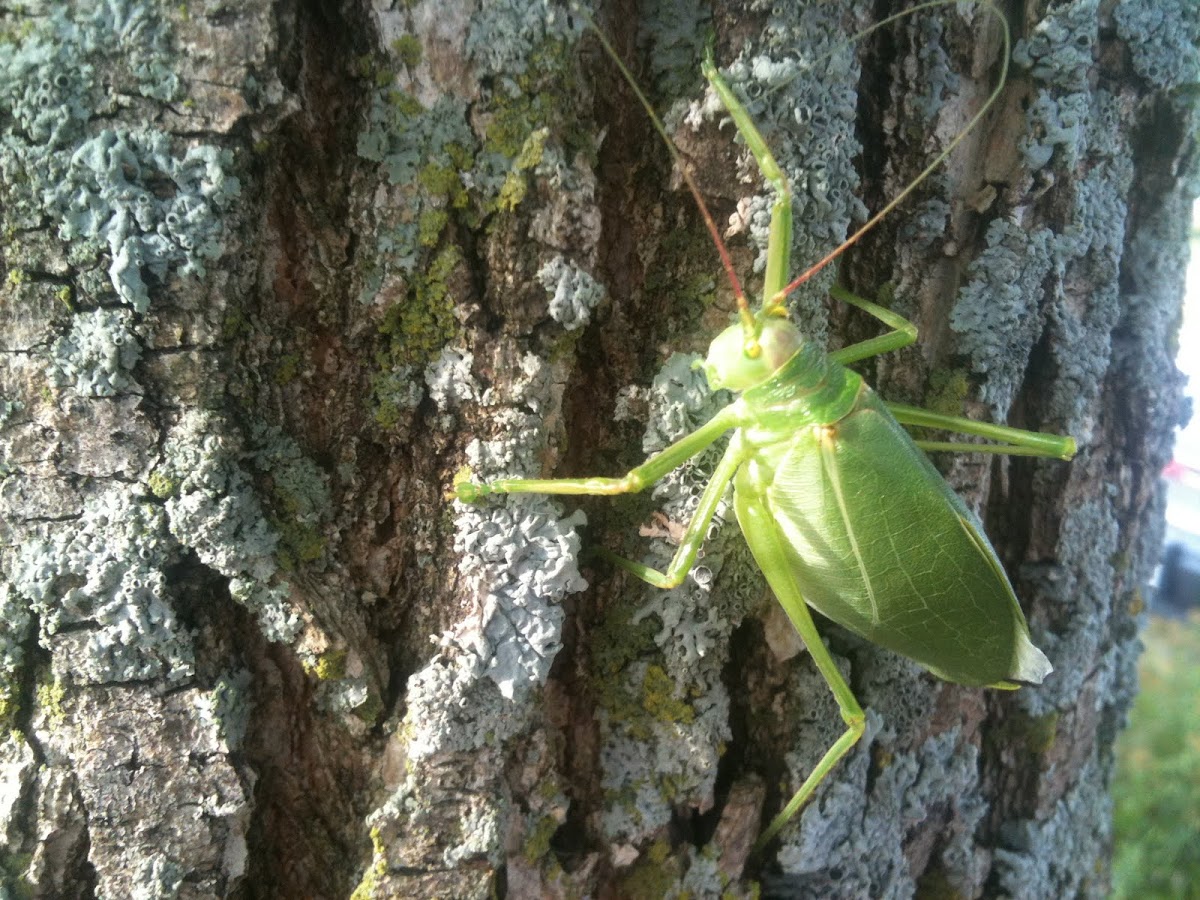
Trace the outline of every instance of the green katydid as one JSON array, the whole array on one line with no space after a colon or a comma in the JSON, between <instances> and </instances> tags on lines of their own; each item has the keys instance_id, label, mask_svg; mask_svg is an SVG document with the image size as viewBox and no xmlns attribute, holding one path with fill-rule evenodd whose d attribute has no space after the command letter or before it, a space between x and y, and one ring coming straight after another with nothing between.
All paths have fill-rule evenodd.
<instances>
[{"instance_id":1,"label":"green katydid","mask_svg":"<svg viewBox=\"0 0 1200 900\"><path fill-rule=\"evenodd\" d=\"M502 479L484 483L456 480L455 497L473 503L491 495L522 493L611 495L643 490L730 432L729 442L665 572L607 553L604 557L657 588L677 587L691 570L721 499L732 483L736 518L755 559L836 699L847 728L758 840L759 849L774 837L864 733L866 717L815 628L808 606L865 639L906 656L942 679L965 685L1015 689L1023 683L1040 683L1053 669L1031 640L1026 620L993 548L963 503L928 460L924 451L988 452L1069 459L1076 453L1074 439L978 422L881 400L847 364L909 345L916 340L916 327L901 316L836 286L831 294L882 321L891 331L828 354L812 343L786 317L783 298L860 238L924 179L980 120L1003 87L1009 50L1008 26L994 6L981 4L1002 23L1004 63L996 89L966 127L916 180L838 248L791 282L787 282L791 241L791 193L783 173L746 110L714 65L710 53L702 69L775 193L761 306L752 312L704 202L668 138L668 145L715 239L738 302L738 320L716 337L702 366L710 386L740 395L707 423L620 478ZM935 428L996 441L990 444L913 440L903 426ZM634 81L597 28L597 33L666 140L666 133ZM932 0L881 21L863 35L901 17L954 0Z\"/></svg>"}]
</instances>

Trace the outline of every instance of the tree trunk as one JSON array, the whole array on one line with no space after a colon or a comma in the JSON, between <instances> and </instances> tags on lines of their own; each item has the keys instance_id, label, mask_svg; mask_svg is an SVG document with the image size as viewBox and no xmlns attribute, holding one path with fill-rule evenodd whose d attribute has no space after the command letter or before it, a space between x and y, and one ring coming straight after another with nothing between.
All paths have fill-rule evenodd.
<instances>
[{"instance_id":1,"label":"tree trunk","mask_svg":"<svg viewBox=\"0 0 1200 900\"><path fill-rule=\"evenodd\" d=\"M1187 2L1030 2L1012 13L1013 65L997 105L937 172L849 253L790 297L794 320L831 350L879 332L878 322L825 301L835 279L918 323L919 343L859 367L886 398L1078 438L1073 463L963 455L937 463L985 523L1054 673L1042 685L1004 693L950 685L822 620L820 628L867 714L867 734L762 859L747 858L749 844L843 729L832 697L770 597L725 506L686 585L658 592L586 553L598 546L662 567L714 464L709 452L638 497L555 501L531 495L469 507L445 497L462 465L480 476L618 475L709 418L723 401L689 365L730 318L734 301L700 217L642 109L578 17L538 1L80 3L27 3L2 17L0 116L5 279L0 297L0 759L0 874L5 892L32 897L717 897L1100 897L1106 894L1112 747L1135 688L1139 591L1158 555L1162 500L1157 478L1183 407L1173 361L1193 180L1198 16ZM754 292L770 199L739 141L706 95L699 67L707 37L790 178L795 196L794 270L811 265L913 180L983 103L1000 74L1001 30L981 6L940 6L851 43L878 6L861 2L670 4L604 4L596 14L660 112L729 240L735 270Z\"/></svg>"}]
</instances>

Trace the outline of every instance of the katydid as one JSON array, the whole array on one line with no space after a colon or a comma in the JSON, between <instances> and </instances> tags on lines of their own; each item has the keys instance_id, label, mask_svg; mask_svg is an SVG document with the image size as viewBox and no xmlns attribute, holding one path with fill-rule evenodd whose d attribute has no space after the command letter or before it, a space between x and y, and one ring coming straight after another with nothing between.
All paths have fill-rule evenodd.
<instances>
[{"instance_id":1,"label":"katydid","mask_svg":"<svg viewBox=\"0 0 1200 900\"><path fill-rule=\"evenodd\" d=\"M791 194L783 173L746 110L708 56L702 70L775 192L761 306L751 312L712 220L676 151L671 150L713 233L738 300L738 319L714 339L701 366L711 387L740 395L707 423L619 478L501 479L481 484L459 479L453 489L458 500L475 503L490 495L524 493L609 495L641 491L728 433L729 442L665 572L604 552L606 558L657 588L677 587L691 570L721 499L732 483L737 520L754 558L836 698L846 729L758 840L759 849L772 839L864 733L865 715L821 639L807 606L869 641L910 658L942 679L965 685L1011 689L1041 682L1053 668L1031 640L1026 620L994 549L964 504L928 460L924 451L979 451L1069 459L1076 453L1074 439L983 423L884 401L847 364L914 343L917 328L901 316L836 286L831 296L864 310L892 330L829 354L807 339L786 317L783 299L881 219L930 172L980 119L1003 88L1009 45L1008 27L994 6L981 4L1002 23L1004 66L996 90L963 131L919 178L838 248L793 281L787 282L791 241ZM913 440L903 426L929 427L990 439L990 444ZM935 0L881 21L874 29L916 11L951 2ZM650 107L627 71L616 61L644 105Z\"/></svg>"}]
</instances>

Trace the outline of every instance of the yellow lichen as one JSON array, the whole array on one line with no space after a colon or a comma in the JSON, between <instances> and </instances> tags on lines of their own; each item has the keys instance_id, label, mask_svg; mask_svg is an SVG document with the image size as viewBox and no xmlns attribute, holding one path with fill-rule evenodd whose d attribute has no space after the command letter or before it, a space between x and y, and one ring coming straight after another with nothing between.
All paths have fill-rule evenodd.
<instances>
[{"instance_id":1,"label":"yellow lichen","mask_svg":"<svg viewBox=\"0 0 1200 900\"><path fill-rule=\"evenodd\" d=\"M524 171L535 167L541 162L544 155L545 143L549 133L548 128L539 128L529 135L518 154L499 194L497 205L501 210L512 211L521 203L527 193L527 182Z\"/></svg>"},{"instance_id":2,"label":"yellow lichen","mask_svg":"<svg viewBox=\"0 0 1200 900\"><path fill-rule=\"evenodd\" d=\"M676 695L676 684L660 666L650 665L647 670L642 686L643 690L642 705L645 710L657 719L668 722L691 724L695 718L695 709Z\"/></svg>"},{"instance_id":3,"label":"yellow lichen","mask_svg":"<svg viewBox=\"0 0 1200 900\"><path fill-rule=\"evenodd\" d=\"M48 725L53 728L62 724L67 719L62 704L65 697L65 689L61 681L57 677L39 684L36 691L37 706L44 714Z\"/></svg>"},{"instance_id":4,"label":"yellow lichen","mask_svg":"<svg viewBox=\"0 0 1200 900\"><path fill-rule=\"evenodd\" d=\"M320 655L314 668L316 677L320 680L339 679L344 677L346 672L346 662L347 654L345 650L333 650Z\"/></svg>"}]
</instances>

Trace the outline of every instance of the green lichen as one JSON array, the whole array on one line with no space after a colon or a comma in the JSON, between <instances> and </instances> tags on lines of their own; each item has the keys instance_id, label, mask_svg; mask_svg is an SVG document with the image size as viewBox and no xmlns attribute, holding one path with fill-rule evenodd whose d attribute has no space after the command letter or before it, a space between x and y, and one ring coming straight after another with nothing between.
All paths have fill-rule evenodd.
<instances>
[{"instance_id":1,"label":"green lichen","mask_svg":"<svg viewBox=\"0 0 1200 900\"><path fill-rule=\"evenodd\" d=\"M1024 748L1031 754L1038 756L1046 754L1055 747L1060 714L1056 711L1037 716L1022 714L1009 716L1000 728L999 740L1006 744Z\"/></svg>"},{"instance_id":2,"label":"green lichen","mask_svg":"<svg viewBox=\"0 0 1200 900\"><path fill-rule=\"evenodd\" d=\"M249 336L253 330L250 320L240 306L234 305L227 310L222 322L222 338L228 341L232 341Z\"/></svg>"},{"instance_id":3,"label":"green lichen","mask_svg":"<svg viewBox=\"0 0 1200 900\"><path fill-rule=\"evenodd\" d=\"M313 526L301 525L287 520L269 517L272 524L276 529L280 537L279 554L279 565L285 571L293 571L301 565L321 559L325 552L327 542L324 536Z\"/></svg>"},{"instance_id":4,"label":"green lichen","mask_svg":"<svg viewBox=\"0 0 1200 900\"><path fill-rule=\"evenodd\" d=\"M331 514L328 477L322 469L304 453L297 443L278 429L259 425L255 430L255 442L258 446L255 456L256 467L267 476L267 488L272 500L272 510L268 520L279 536L277 555L281 567L288 570L322 559L327 545L326 523Z\"/></svg>"},{"instance_id":5,"label":"green lichen","mask_svg":"<svg viewBox=\"0 0 1200 900\"><path fill-rule=\"evenodd\" d=\"M633 621L636 608L634 603L618 603L605 610L603 620L594 635L592 660L593 677L598 681L610 680L617 675L636 659L655 648L654 637L659 629L655 622L648 617Z\"/></svg>"},{"instance_id":6,"label":"green lichen","mask_svg":"<svg viewBox=\"0 0 1200 900\"><path fill-rule=\"evenodd\" d=\"M544 357L550 364L571 363L576 359L576 351L580 341L585 332L581 329L570 330L566 329L560 329L558 334L550 336L545 346ZM568 446L568 441L564 438L560 452L565 453Z\"/></svg>"},{"instance_id":7,"label":"green lichen","mask_svg":"<svg viewBox=\"0 0 1200 900\"><path fill-rule=\"evenodd\" d=\"M162 500L172 497L179 488L179 479L169 474L162 469L155 469L147 478L147 485L154 496Z\"/></svg>"},{"instance_id":8,"label":"green lichen","mask_svg":"<svg viewBox=\"0 0 1200 900\"><path fill-rule=\"evenodd\" d=\"M461 208L466 207L469 197L461 177L462 170L469 167L472 161L471 153L460 143L452 141L446 144L443 149L449 161L446 165L432 162L422 168L417 177L417 181L430 197L443 199L452 207Z\"/></svg>"},{"instance_id":9,"label":"green lichen","mask_svg":"<svg viewBox=\"0 0 1200 900\"><path fill-rule=\"evenodd\" d=\"M606 610L604 618L594 633L592 663L592 683L599 704L613 720L621 723L635 739L648 740L651 736L652 709L656 706L660 693L652 690L645 693L653 698L649 703L629 685L623 674L635 661L655 648L654 638L658 628L649 617L633 622L635 607L631 604L618 603ZM652 689L658 680L648 675L643 684L648 681Z\"/></svg>"},{"instance_id":10,"label":"green lichen","mask_svg":"<svg viewBox=\"0 0 1200 900\"><path fill-rule=\"evenodd\" d=\"M364 53L355 58L352 64L353 71L360 78L366 80L373 80L378 69L378 64L374 55L370 53Z\"/></svg>"},{"instance_id":11,"label":"green lichen","mask_svg":"<svg viewBox=\"0 0 1200 900\"><path fill-rule=\"evenodd\" d=\"M1057 711L1029 719L1026 734L1026 746L1036 754L1044 755L1054 748L1057 738L1057 731L1060 715Z\"/></svg>"},{"instance_id":12,"label":"green lichen","mask_svg":"<svg viewBox=\"0 0 1200 900\"><path fill-rule=\"evenodd\" d=\"M441 232L433 226L449 222L448 210L459 210L466 227L477 227L479 204L472 204L467 185L477 179L463 177L474 168L476 142L468 121L465 103L445 96L427 108L413 97L390 86L375 94L367 128L358 136L358 155L380 164L380 175L396 189L398 202L383 209L372 208L370 215L380 218L370 226L381 236L374 253L364 256L364 262L373 269L367 271L363 299L369 301L388 272L398 272L411 277L425 271Z\"/></svg>"},{"instance_id":13,"label":"green lichen","mask_svg":"<svg viewBox=\"0 0 1200 900\"><path fill-rule=\"evenodd\" d=\"M632 900L659 900L671 894L671 889L677 886L681 871L681 865L678 858L672 856L670 845L666 840L658 840L621 877L619 881L618 896Z\"/></svg>"},{"instance_id":14,"label":"green lichen","mask_svg":"<svg viewBox=\"0 0 1200 900\"><path fill-rule=\"evenodd\" d=\"M590 133L577 122L563 122L563 110L572 108L577 90L576 66L571 45L559 40L549 40L530 54L526 70L513 79L509 90L494 92L490 99L491 117L484 144L485 151L516 161L530 136L538 129L557 124L556 135L563 143L566 157L570 158L577 152L593 153L594 142Z\"/></svg>"},{"instance_id":15,"label":"green lichen","mask_svg":"<svg viewBox=\"0 0 1200 900\"><path fill-rule=\"evenodd\" d=\"M455 246L449 245L441 250L424 273L415 280L404 302L393 305L387 312L378 331L388 339L386 354L379 362L389 370L404 366L423 367L435 359L443 347L457 335L459 327L453 314L455 303L448 281L461 262L461 254Z\"/></svg>"},{"instance_id":16,"label":"green lichen","mask_svg":"<svg viewBox=\"0 0 1200 900\"><path fill-rule=\"evenodd\" d=\"M0 30L0 44L19 44L25 41L33 35L35 26L33 18L24 18L12 27L5 27Z\"/></svg>"},{"instance_id":17,"label":"green lichen","mask_svg":"<svg viewBox=\"0 0 1200 900\"><path fill-rule=\"evenodd\" d=\"M945 870L940 867L935 866L924 873L917 882L917 895L924 900L966 900L965 896L950 880Z\"/></svg>"},{"instance_id":18,"label":"green lichen","mask_svg":"<svg viewBox=\"0 0 1200 900\"><path fill-rule=\"evenodd\" d=\"M424 111L424 107L416 97L407 92L394 88L388 90L383 97L384 102L398 114L409 117L415 116Z\"/></svg>"},{"instance_id":19,"label":"green lichen","mask_svg":"<svg viewBox=\"0 0 1200 900\"><path fill-rule=\"evenodd\" d=\"M302 360L299 354L292 354L284 355L278 362L275 374L275 380L280 386L285 386L294 380L299 374Z\"/></svg>"},{"instance_id":20,"label":"green lichen","mask_svg":"<svg viewBox=\"0 0 1200 900\"><path fill-rule=\"evenodd\" d=\"M673 333L691 333L696 330L704 313L713 306L718 297L718 283L713 273L717 255L710 236L702 222L689 219L689 225L668 229L652 259L647 260L645 290L648 299L659 298L663 308L668 311L669 321L667 325Z\"/></svg>"},{"instance_id":21,"label":"green lichen","mask_svg":"<svg viewBox=\"0 0 1200 900\"><path fill-rule=\"evenodd\" d=\"M376 690L371 689L362 703L353 709L353 714L362 721L368 724L375 724L384 710L384 700Z\"/></svg>"},{"instance_id":22,"label":"green lichen","mask_svg":"<svg viewBox=\"0 0 1200 900\"><path fill-rule=\"evenodd\" d=\"M424 247L431 247L436 246L443 230L449 221L449 214L443 209L428 209L421 213L418 222L418 243Z\"/></svg>"},{"instance_id":23,"label":"green lichen","mask_svg":"<svg viewBox=\"0 0 1200 900\"><path fill-rule=\"evenodd\" d=\"M406 403L404 399L410 395L414 387L405 375L393 372L383 372L375 376L372 383L372 415L375 423L385 430L390 430L397 427L411 412L415 404Z\"/></svg>"},{"instance_id":24,"label":"green lichen","mask_svg":"<svg viewBox=\"0 0 1200 900\"><path fill-rule=\"evenodd\" d=\"M26 900L35 896L33 887L28 880L28 872L34 856L33 852L16 853L0 848L0 889L6 898L14 900Z\"/></svg>"},{"instance_id":25,"label":"green lichen","mask_svg":"<svg viewBox=\"0 0 1200 900\"><path fill-rule=\"evenodd\" d=\"M928 388L925 398L925 407L933 412L955 416L963 416L963 408L970 391L970 381L968 373L962 369L952 368L935 370L929 375Z\"/></svg>"},{"instance_id":26,"label":"green lichen","mask_svg":"<svg viewBox=\"0 0 1200 900\"><path fill-rule=\"evenodd\" d=\"M407 67L414 67L420 63L423 54L423 50L420 40L412 35L403 35L392 42L391 49L401 64Z\"/></svg>"},{"instance_id":27,"label":"green lichen","mask_svg":"<svg viewBox=\"0 0 1200 900\"><path fill-rule=\"evenodd\" d=\"M527 834L523 847L523 855L528 862L534 863L546 856L550 851L551 842L560 825L557 819L552 816L545 816L538 819Z\"/></svg>"},{"instance_id":28,"label":"green lichen","mask_svg":"<svg viewBox=\"0 0 1200 900\"><path fill-rule=\"evenodd\" d=\"M510 12L490 8L472 23L471 54L487 56L501 51L499 35L518 33L528 42L519 62L503 68L503 77L489 78L480 96L470 106L461 99L446 95L426 105L396 85L395 72L421 62L421 43L415 36L401 36L392 42L387 63L372 55L357 60L358 74L377 83L366 125L356 141L359 157L379 163L379 177L392 191L392 203L364 210L364 229L379 234L379 240L360 255L359 301L380 308L381 349L376 353L377 373L372 380L371 414L383 429L402 427L423 395L421 374L459 334L452 283L461 276L462 251L450 241L454 234L500 225L504 214L516 210L528 192L530 173L541 168L552 151L554 160L573 159L580 149L594 145L589 131L563 126L564 111L577 108L576 60L564 30L537 11L519 26L510 21Z\"/></svg>"}]
</instances>

